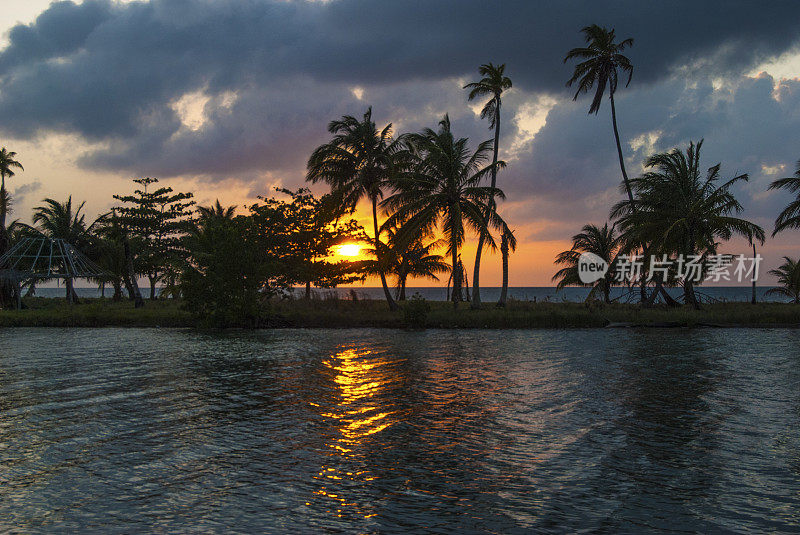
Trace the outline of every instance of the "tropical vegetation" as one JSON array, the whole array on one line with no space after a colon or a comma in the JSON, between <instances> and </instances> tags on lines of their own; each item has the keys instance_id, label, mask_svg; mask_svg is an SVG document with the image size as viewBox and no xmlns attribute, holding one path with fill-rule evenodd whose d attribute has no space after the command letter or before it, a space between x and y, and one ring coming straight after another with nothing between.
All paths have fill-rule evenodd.
<instances>
[{"instance_id":1,"label":"tropical vegetation","mask_svg":"<svg viewBox=\"0 0 800 535\"><path fill-rule=\"evenodd\" d=\"M263 327L281 315L290 324L286 301L316 307L312 288L331 289L377 276L386 302L363 305L381 318L396 317L400 307L404 323L415 328L441 320L448 325L477 326L482 319L513 324L522 306L508 297L509 255L517 248L517 233L497 207L505 197L497 178L506 165L500 154L502 104L512 86L505 64L485 63L478 68L479 79L464 85L468 102L477 102L493 138L475 142L459 134L446 113L436 127L408 133L396 133L391 122L377 122L370 106L360 115L347 115L329 122L325 140L307 160L305 180L314 187L325 184L327 191L276 189L249 206L197 205L192 192L179 192L151 177L135 178L132 190L115 195L110 211L88 221L84 202L46 198L34 210L31 225L7 220L13 205L5 181L24 169L15 151L0 148L0 258L24 237L41 236L67 241L98 266L89 277L104 289L110 285L112 307L163 307L167 298L202 325ZM630 85L634 66L625 54L634 39L617 40L615 30L592 24L581 30L585 44L567 52L563 62L576 62L566 85L574 90L573 101L585 93L593 96L587 113L597 115L606 96L609 100L612 129L621 176L620 200L610 207L608 223L586 224L572 238L571 247L557 255L555 281L559 290L567 286L588 286L587 308L603 307L625 317L611 293L615 286L628 286L628 295L639 291L642 305L680 305L665 289L680 286L685 306L679 314L697 314L703 300L694 280L684 278L672 267L660 279L646 262L636 280L617 278L615 269L632 258L652 256L668 259L718 257L727 241L739 236L753 246L766 240L764 229L743 217L744 208L736 196L737 188L749 179L746 173L723 179L721 163L705 168L700 165L703 141L656 152L645 159L639 176L629 176L618 124L616 100L620 84ZM481 267L485 250L501 250L502 288L498 305L510 310L486 312L481 296ZM800 162L794 176L775 180L769 188L795 195L775 221L773 235L800 227ZM452 305L446 313L416 296L406 299L409 279L445 280ZM768 293L800 302L799 263L786 256L781 266L769 272L780 284ZM37 283L45 282L34 273L21 285L0 280L0 308L21 304L23 287L32 305ZM590 253L610 268L594 282L584 283L579 272L581 257ZM470 243L476 243L471 293L462 255ZM68 311L78 302L72 276L64 280ZM369 207L367 229L353 216L359 207ZM360 252L346 259L336 254L342 245ZM471 313L455 312L461 301L471 301ZM148 281L147 303L139 289L139 279Z\"/></svg>"}]
</instances>

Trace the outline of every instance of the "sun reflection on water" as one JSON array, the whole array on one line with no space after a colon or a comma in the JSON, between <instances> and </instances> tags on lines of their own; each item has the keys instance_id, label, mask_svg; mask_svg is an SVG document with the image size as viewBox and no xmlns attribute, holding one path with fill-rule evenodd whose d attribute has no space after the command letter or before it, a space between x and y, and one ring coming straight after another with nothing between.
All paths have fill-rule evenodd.
<instances>
[{"instance_id":1,"label":"sun reflection on water","mask_svg":"<svg viewBox=\"0 0 800 535\"><path fill-rule=\"evenodd\" d=\"M357 504L354 499L348 499L347 495L377 478L370 472L368 460L370 448L380 444L379 434L400 420L399 412L391 407L387 389L398 380L393 371L394 365L400 361L390 359L367 350L349 348L339 351L324 362L324 373L330 377L330 392L332 396L325 402L311 401L310 405L331 425L332 432L325 445L329 450L326 463L314 478L322 485L314 494L334 501L331 512L340 519L344 514L367 518L376 516L371 504Z\"/></svg>"}]
</instances>

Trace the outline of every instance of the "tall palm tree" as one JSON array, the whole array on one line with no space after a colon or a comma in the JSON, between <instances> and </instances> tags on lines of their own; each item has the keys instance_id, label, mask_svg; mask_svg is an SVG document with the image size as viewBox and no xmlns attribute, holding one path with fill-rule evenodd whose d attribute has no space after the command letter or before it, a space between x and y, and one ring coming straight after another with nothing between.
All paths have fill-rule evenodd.
<instances>
[{"instance_id":1,"label":"tall palm tree","mask_svg":"<svg viewBox=\"0 0 800 535\"><path fill-rule=\"evenodd\" d=\"M490 97L481 110L481 119L489 118L489 128L494 130L494 135L491 177L491 187L495 189L497 176L499 149L500 123L500 114L503 92L512 87L512 81L504 75L505 63L498 66L489 63L479 66L479 74L483 77L478 81L467 84L463 87L470 90L468 97L469 101L479 98ZM477 309L481 307L480 288L480 269L481 257L486 235L482 232L478 242L473 273L473 286L472 307ZM491 198L488 210L495 210L494 198ZM484 219L488 220L488 213ZM508 287L504 287L504 292Z\"/></svg>"},{"instance_id":2,"label":"tall palm tree","mask_svg":"<svg viewBox=\"0 0 800 535\"><path fill-rule=\"evenodd\" d=\"M727 241L734 235L744 236L752 243L757 240L763 244L765 237L763 229L757 225L735 216L744 209L730 190L737 182L749 180L746 173L720 183L720 164L710 167L704 175L699 165L702 140L698 144L690 143L685 153L678 149L653 155L646 160L645 167L652 170L633 180L632 185L635 195L635 210L632 202L622 201L612 209L612 217L617 218L626 243L649 243L651 250L686 258L693 256L706 258L717 253L720 241ZM694 292L694 281L687 277L683 282L686 303L699 309L699 303Z\"/></svg>"},{"instance_id":3,"label":"tall palm tree","mask_svg":"<svg viewBox=\"0 0 800 535\"><path fill-rule=\"evenodd\" d=\"M515 251L517 246L517 241L513 231L506 226L504 227L501 238L502 271L502 284L500 297L498 301L497 306L501 308L505 306L507 301L508 287L509 263L509 253Z\"/></svg>"},{"instance_id":4,"label":"tall palm tree","mask_svg":"<svg viewBox=\"0 0 800 535\"><path fill-rule=\"evenodd\" d=\"M317 148L308 160L306 180L316 183L321 181L330 185L335 203L343 210L353 212L362 198L371 201L372 209L375 250L381 255L384 248L381 243L377 211L378 202L383 198L385 189L390 186L393 178L400 170L403 147L402 139L394 139L391 122L380 131L372 119L371 106L360 120L351 116L345 116L330 123L327 130L334 136L331 141ZM385 297L391 310L398 308L388 288L385 272L381 270L379 274Z\"/></svg>"},{"instance_id":5,"label":"tall palm tree","mask_svg":"<svg viewBox=\"0 0 800 535\"><path fill-rule=\"evenodd\" d=\"M796 261L788 257L784 257L784 263L776 269L770 270L769 274L777 277L779 286L768 290L767 295L782 295L790 298L792 303L800 304L800 261Z\"/></svg>"},{"instance_id":6,"label":"tall palm tree","mask_svg":"<svg viewBox=\"0 0 800 535\"><path fill-rule=\"evenodd\" d=\"M559 254L556 258L556 264L566 265L556 273L552 280L557 282L557 291L571 285L580 286L592 286L586 300L588 301L596 297L597 293L602 292L604 302L610 303L610 289L615 283L613 267L616 263L622 247L622 238L616 231L614 226L607 223L602 228L592 224L585 225L580 232L572 237L573 244L570 249ZM609 267L604 277L591 284L584 284L580 278L578 268L579 259L583 253L591 253L603 259Z\"/></svg>"},{"instance_id":7,"label":"tall palm tree","mask_svg":"<svg viewBox=\"0 0 800 535\"><path fill-rule=\"evenodd\" d=\"M502 161L489 165L485 165L491 150L491 141L482 142L474 152L470 152L467 138L456 139L452 133L450 119L446 114L439 124L439 130L426 129L420 133L407 136L410 153L414 155L414 165L407 174L396 182L397 191L381 204L385 210L393 212L387 223L392 224L397 221L404 221L402 237L431 234L436 227L440 228L447 243L447 251L451 256L452 277L454 282L452 299L455 307L462 298L461 283L463 276L459 268L459 251L465 239L467 229L486 234L491 247L495 245L487 227L502 228L504 223L494 210L487 210L494 197L504 198L503 191L479 184L491 172L492 168L505 165Z\"/></svg>"},{"instance_id":8,"label":"tall palm tree","mask_svg":"<svg viewBox=\"0 0 800 535\"><path fill-rule=\"evenodd\" d=\"M769 188L770 190L777 189L784 189L796 195L796 198L781 212L776 220L773 236L782 231L789 228L800 228L800 160L797 165L797 169L792 177L782 178L772 182Z\"/></svg>"},{"instance_id":9,"label":"tall palm tree","mask_svg":"<svg viewBox=\"0 0 800 535\"><path fill-rule=\"evenodd\" d=\"M626 87L630 84L633 72L633 67L629 59L622 54L623 50L633 44L633 39L629 38L617 43L614 29L609 30L596 24L582 28L587 46L574 48L564 57L564 62L574 59L579 60L571 78L566 82L568 87L578 84L573 100L577 100L580 95L594 90L594 95L588 114L598 114L604 94L608 91L611 109L613 130L615 138L620 166L629 201L633 203L633 194L625 167L617 122L614 96L618 87L619 74L627 75Z\"/></svg>"},{"instance_id":10,"label":"tall palm tree","mask_svg":"<svg viewBox=\"0 0 800 535\"><path fill-rule=\"evenodd\" d=\"M62 239L78 249L86 249L90 244L91 234L94 228L105 217L102 216L87 226L85 219L85 214L81 213L86 202L82 203L74 210L71 195L66 202L62 203L50 198L43 199L43 205L34 208L33 222L39 232L52 239ZM77 297L73 288L73 281L70 277L65 280L66 286L66 297L68 302L74 302Z\"/></svg>"}]
</instances>

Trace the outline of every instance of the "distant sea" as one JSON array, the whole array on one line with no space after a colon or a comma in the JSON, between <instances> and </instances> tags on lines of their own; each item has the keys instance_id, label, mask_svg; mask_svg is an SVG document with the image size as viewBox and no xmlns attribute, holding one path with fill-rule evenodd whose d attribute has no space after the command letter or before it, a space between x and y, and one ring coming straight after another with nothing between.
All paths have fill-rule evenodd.
<instances>
[{"instance_id":1,"label":"distant sea","mask_svg":"<svg viewBox=\"0 0 800 535\"><path fill-rule=\"evenodd\" d=\"M553 287L509 287L509 298L523 301L582 302L588 294L589 289L572 287L558 291ZM705 300L735 302L749 302L751 297L751 287L700 287L698 292ZM321 298L334 295L341 299L351 299L351 290L361 299L383 299L383 291L381 287L352 287L354 288L314 289L315 296ZM410 287L405 290L409 298L417 293L429 301L445 301L447 296L446 288L438 287ZM631 291L621 288L613 288L612 298L624 302L638 300L638 289ZM500 294L500 287L482 287L481 296L483 302L498 301ZM64 297L65 289L61 288L36 288L36 295L40 297ZM75 289L80 297L94 298L101 297L98 287L84 287ZM770 287L758 287L757 292L758 300L771 302L786 300L780 297L765 295ZM670 288L669 293L676 298L682 298L681 288ZM145 298L149 296L149 288L141 287L142 294ZM107 286L105 296L110 299L113 291ZM304 289L294 289L295 295L302 296Z\"/></svg>"}]
</instances>

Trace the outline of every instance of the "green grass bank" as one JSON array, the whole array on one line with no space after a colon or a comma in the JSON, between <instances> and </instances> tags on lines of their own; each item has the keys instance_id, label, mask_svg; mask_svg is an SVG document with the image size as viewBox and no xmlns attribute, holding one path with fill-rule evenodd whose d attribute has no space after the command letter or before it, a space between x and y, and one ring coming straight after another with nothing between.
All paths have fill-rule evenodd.
<instances>
[{"instance_id":1,"label":"green grass bank","mask_svg":"<svg viewBox=\"0 0 800 535\"><path fill-rule=\"evenodd\" d=\"M435 328L481 328L498 329L521 328L686 327L800 327L800 306L781 303L722 303L705 305L700 312L689 307L671 308L663 307L647 308L626 304L605 305L576 303L539 303L512 301L502 310L488 303L482 310L471 310L466 302L454 311L452 304L444 302L428 302L427 312L408 313L390 311L383 301L355 301L330 299L306 301L276 301L270 304L269 311L261 323L266 327L335 328L369 327L392 328L422 327ZM116 302L98 299L85 299L79 304L70 306L62 299L32 298L25 300L25 310L0 310L0 327L93 327L114 326L137 327L203 327L201 323L176 300L146 301L146 307L136 310L130 301Z\"/></svg>"}]
</instances>

